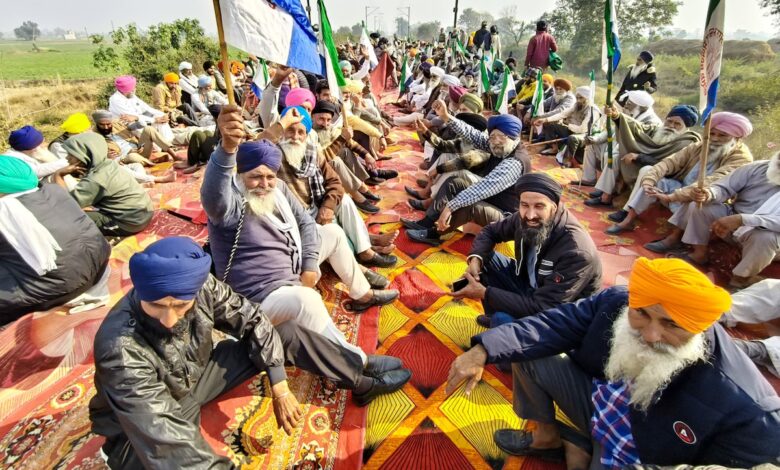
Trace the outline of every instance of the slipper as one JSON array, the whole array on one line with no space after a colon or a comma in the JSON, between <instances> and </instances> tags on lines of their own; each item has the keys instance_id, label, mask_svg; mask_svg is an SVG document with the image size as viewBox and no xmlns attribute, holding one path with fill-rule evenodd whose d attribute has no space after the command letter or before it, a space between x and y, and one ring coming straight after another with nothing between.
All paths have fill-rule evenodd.
<instances>
[{"instance_id":1,"label":"slipper","mask_svg":"<svg viewBox=\"0 0 780 470\"><path fill-rule=\"evenodd\" d=\"M699 262L690 257L690 255L686 253L684 254L679 254L673 253L668 256L670 257L680 259L696 267L703 268L708 267L710 263L709 260L703 262Z\"/></svg>"},{"instance_id":2,"label":"slipper","mask_svg":"<svg viewBox=\"0 0 780 470\"><path fill-rule=\"evenodd\" d=\"M508 454L518 456L533 457L552 462L565 462L565 454L563 446L547 449L539 449L531 447L533 441L532 432L512 429L498 429L493 436L497 447Z\"/></svg>"}]
</instances>

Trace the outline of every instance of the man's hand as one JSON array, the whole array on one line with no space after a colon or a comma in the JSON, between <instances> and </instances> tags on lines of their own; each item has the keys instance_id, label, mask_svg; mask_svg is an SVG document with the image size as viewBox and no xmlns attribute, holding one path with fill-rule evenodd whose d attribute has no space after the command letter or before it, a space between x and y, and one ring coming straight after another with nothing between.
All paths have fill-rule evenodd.
<instances>
[{"instance_id":1,"label":"man's hand","mask_svg":"<svg viewBox=\"0 0 780 470\"><path fill-rule=\"evenodd\" d=\"M354 133L352 129L349 126L345 125L342 128L341 137L347 142L348 142L353 139Z\"/></svg>"},{"instance_id":2,"label":"man's hand","mask_svg":"<svg viewBox=\"0 0 780 470\"><path fill-rule=\"evenodd\" d=\"M464 288L456 292L452 292L452 296L459 299L462 298L469 298L479 300L485 299L486 287L483 285L467 271L464 275L464 278L469 282Z\"/></svg>"},{"instance_id":3,"label":"man's hand","mask_svg":"<svg viewBox=\"0 0 780 470\"><path fill-rule=\"evenodd\" d=\"M83 177L86 173L86 169L79 164L72 164L58 170L57 174L61 176L69 175L73 175L74 177L79 178Z\"/></svg>"},{"instance_id":4,"label":"man's hand","mask_svg":"<svg viewBox=\"0 0 780 470\"><path fill-rule=\"evenodd\" d=\"M711 226L711 229L714 234L720 238L725 239L735 230L743 225L741 214L735 214L717 219Z\"/></svg>"},{"instance_id":5,"label":"man's hand","mask_svg":"<svg viewBox=\"0 0 780 470\"><path fill-rule=\"evenodd\" d=\"M293 69L282 65L279 65L277 68L273 78L272 79L272 83L276 88L280 87L290 74L293 73Z\"/></svg>"},{"instance_id":6,"label":"man's hand","mask_svg":"<svg viewBox=\"0 0 780 470\"><path fill-rule=\"evenodd\" d=\"M610 105L605 105L604 112L604 114L608 117L612 119L616 119L619 115L620 114L617 108L613 105L609 106Z\"/></svg>"},{"instance_id":7,"label":"man's hand","mask_svg":"<svg viewBox=\"0 0 780 470\"><path fill-rule=\"evenodd\" d=\"M377 169L377 163L375 159L370 155L366 155L365 159L364 160L366 167L368 170L372 171Z\"/></svg>"},{"instance_id":8,"label":"man's hand","mask_svg":"<svg viewBox=\"0 0 780 470\"><path fill-rule=\"evenodd\" d=\"M241 114L241 108L235 105L225 105L218 117L217 121L217 125L220 131L222 141L221 145L224 151L229 154L236 153L239 145L245 137L243 116Z\"/></svg>"},{"instance_id":9,"label":"man's hand","mask_svg":"<svg viewBox=\"0 0 780 470\"><path fill-rule=\"evenodd\" d=\"M436 100L432 105L432 109L437 115L441 119L446 123L451 119L447 106L442 100Z\"/></svg>"},{"instance_id":10,"label":"man's hand","mask_svg":"<svg viewBox=\"0 0 780 470\"><path fill-rule=\"evenodd\" d=\"M544 121L540 119L535 119L532 124L534 127L538 127L543 125L544 123Z\"/></svg>"},{"instance_id":11,"label":"man's hand","mask_svg":"<svg viewBox=\"0 0 780 470\"><path fill-rule=\"evenodd\" d=\"M624 163L631 163L635 161L638 157L638 154L634 153L627 153L621 157L621 158Z\"/></svg>"},{"instance_id":12,"label":"man's hand","mask_svg":"<svg viewBox=\"0 0 780 470\"><path fill-rule=\"evenodd\" d=\"M480 275L482 268L482 262L478 257L473 257L469 259L467 268L466 273L472 276L476 281L480 281Z\"/></svg>"},{"instance_id":13,"label":"man's hand","mask_svg":"<svg viewBox=\"0 0 780 470\"><path fill-rule=\"evenodd\" d=\"M165 115L155 118L154 122L160 124L164 124L169 122L169 120L170 120L168 115Z\"/></svg>"},{"instance_id":14,"label":"man's hand","mask_svg":"<svg viewBox=\"0 0 780 470\"><path fill-rule=\"evenodd\" d=\"M710 198L710 192L706 189L702 189L695 187L692 192L692 198L694 202L700 203L706 203Z\"/></svg>"},{"instance_id":15,"label":"man's hand","mask_svg":"<svg viewBox=\"0 0 780 470\"><path fill-rule=\"evenodd\" d=\"M415 126L416 130L419 134L423 134L427 132L428 129L422 121L423 120L418 119L416 120L415 121Z\"/></svg>"},{"instance_id":16,"label":"man's hand","mask_svg":"<svg viewBox=\"0 0 780 470\"><path fill-rule=\"evenodd\" d=\"M487 359L487 353L482 345L477 345L465 353L460 356L453 362L449 372L445 394L449 395L456 390L463 381L467 381L464 392L468 397L481 379Z\"/></svg>"},{"instance_id":17,"label":"man's hand","mask_svg":"<svg viewBox=\"0 0 780 470\"><path fill-rule=\"evenodd\" d=\"M120 114L120 120L124 122L130 123L133 122L138 121L138 116L126 114L122 114L121 116Z\"/></svg>"},{"instance_id":18,"label":"man's hand","mask_svg":"<svg viewBox=\"0 0 780 470\"><path fill-rule=\"evenodd\" d=\"M444 209L441 213L436 223L436 227L439 232L443 233L449 228L452 215L452 211L446 205Z\"/></svg>"},{"instance_id":19,"label":"man's hand","mask_svg":"<svg viewBox=\"0 0 780 470\"><path fill-rule=\"evenodd\" d=\"M113 159L119 156L119 152L114 148L111 148L111 146L108 150L108 156Z\"/></svg>"},{"instance_id":20,"label":"man's hand","mask_svg":"<svg viewBox=\"0 0 780 470\"><path fill-rule=\"evenodd\" d=\"M285 130L291 126L299 123L303 121L303 117L297 109L293 108L280 119L280 124L284 130Z\"/></svg>"},{"instance_id":21,"label":"man's hand","mask_svg":"<svg viewBox=\"0 0 780 470\"><path fill-rule=\"evenodd\" d=\"M335 215L333 210L327 207L321 207L318 212L318 214L316 218L316 222L321 225L325 225L334 221Z\"/></svg>"},{"instance_id":22,"label":"man's hand","mask_svg":"<svg viewBox=\"0 0 780 470\"><path fill-rule=\"evenodd\" d=\"M651 183L643 183L642 187L644 191L647 196L654 197L661 193L662 192Z\"/></svg>"},{"instance_id":23,"label":"man's hand","mask_svg":"<svg viewBox=\"0 0 780 470\"><path fill-rule=\"evenodd\" d=\"M380 152L384 152L387 148L388 147L386 138L383 135L379 140L379 144L378 149Z\"/></svg>"},{"instance_id":24,"label":"man's hand","mask_svg":"<svg viewBox=\"0 0 780 470\"><path fill-rule=\"evenodd\" d=\"M316 284L317 280L317 273L312 271L303 271L300 276L300 281L304 287L314 288Z\"/></svg>"},{"instance_id":25,"label":"man's hand","mask_svg":"<svg viewBox=\"0 0 780 470\"><path fill-rule=\"evenodd\" d=\"M303 415L298 402L294 394L290 391L286 380L276 384L272 387L273 401L273 409L276 419L278 427L283 428L287 435L291 435L294 428L298 426Z\"/></svg>"}]
</instances>

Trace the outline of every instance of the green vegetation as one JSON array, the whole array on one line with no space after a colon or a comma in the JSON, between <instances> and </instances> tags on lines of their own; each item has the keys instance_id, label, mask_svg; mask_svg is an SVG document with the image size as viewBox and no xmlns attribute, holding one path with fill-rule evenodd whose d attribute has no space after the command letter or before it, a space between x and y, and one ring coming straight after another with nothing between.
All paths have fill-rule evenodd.
<instances>
[{"instance_id":1,"label":"green vegetation","mask_svg":"<svg viewBox=\"0 0 780 470\"><path fill-rule=\"evenodd\" d=\"M30 41L0 41L0 79L7 80L40 80L55 79L59 76L62 80L75 79L86 79L101 78L111 76L111 72L102 71L93 67L92 55L99 48L88 41L37 41L33 44L38 48L37 53Z\"/></svg>"}]
</instances>

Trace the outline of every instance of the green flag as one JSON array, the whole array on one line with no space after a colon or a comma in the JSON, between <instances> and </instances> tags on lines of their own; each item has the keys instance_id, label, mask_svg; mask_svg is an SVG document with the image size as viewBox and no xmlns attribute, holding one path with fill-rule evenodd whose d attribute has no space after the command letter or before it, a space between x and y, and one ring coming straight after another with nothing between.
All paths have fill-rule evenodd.
<instances>
[{"instance_id":1,"label":"green flag","mask_svg":"<svg viewBox=\"0 0 780 470\"><path fill-rule=\"evenodd\" d=\"M478 86L478 91L480 95L489 91L490 89L490 77L485 62L484 56L480 61L479 75Z\"/></svg>"},{"instance_id":2,"label":"green flag","mask_svg":"<svg viewBox=\"0 0 780 470\"><path fill-rule=\"evenodd\" d=\"M332 30L323 0L318 0L318 4L320 13L320 26L322 38L322 43L326 66L326 75L331 93L331 95L340 99L341 95L340 88L346 85L346 81L341 71L338 66L338 56L336 47L333 38Z\"/></svg>"},{"instance_id":3,"label":"green flag","mask_svg":"<svg viewBox=\"0 0 780 470\"><path fill-rule=\"evenodd\" d=\"M544 90L542 78L542 73L540 69L537 73L536 88L533 96L531 106L532 104L532 118L542 114L545 112L544 107Z\"/></svg>"},{"instance_id":4,"label":"green flag","mask_svg":"<svg viewBox=\"0 0 780 470\"><path fill-rule=\"evenodd\" d=\"M503 75L502 85L496 102L495 111L501 114L505 114L508 113L508 98L509 92L514 86L514 81L511 72L509 68L505 66L504 70Z\"/></svg>"}]
</instances>

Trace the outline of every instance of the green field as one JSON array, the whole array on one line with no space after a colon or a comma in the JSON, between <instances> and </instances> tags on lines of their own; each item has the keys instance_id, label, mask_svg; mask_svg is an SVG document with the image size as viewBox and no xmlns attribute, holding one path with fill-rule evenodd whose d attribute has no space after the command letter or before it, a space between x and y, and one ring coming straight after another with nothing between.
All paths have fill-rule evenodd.
<instances>
[{"instance_id":1,"label":"green field","mask_svg":"<svg viewBox=\"0 0 780 470\"><path fill-rule=\"evenodd\" d=\"M50 79L59 77L63 79L83 79L109 77L111 73L102 72L92 66L92 54L98 47L87 41L36 41L36 45L41 52L34 52L31 41L0 41L0 78L7 80L29 80Z\"/></svg>"}]
</instances>

